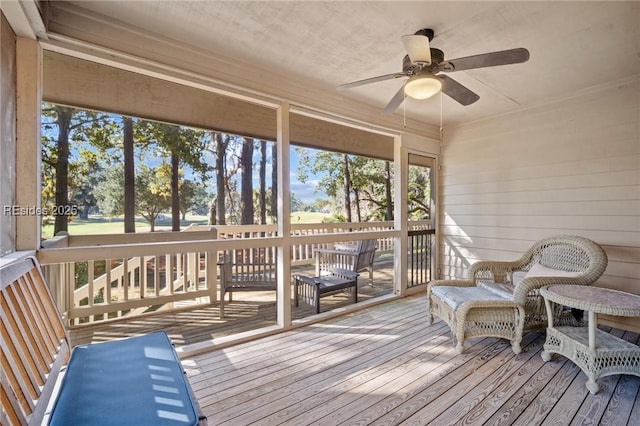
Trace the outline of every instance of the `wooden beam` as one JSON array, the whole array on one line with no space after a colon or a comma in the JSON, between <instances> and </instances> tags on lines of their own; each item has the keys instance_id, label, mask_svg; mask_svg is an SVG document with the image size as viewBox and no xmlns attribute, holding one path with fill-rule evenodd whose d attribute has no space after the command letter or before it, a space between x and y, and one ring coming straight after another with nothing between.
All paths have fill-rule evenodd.
<instances>
[{"instance_id":1,"label":"wooden beam","mask_svg":"<svg viewBox=\"0 0 640 426\"><path fill-rule=\"evenodd\" d=\"M4 15L0 13L0 40L1 44L0 55L0 61L2 68L0 75L0 166L0 200L2 208L0 219L0 254L9 253L15 251L16 235L15 216L7 213L6 209L16 204L15 196L16 192L16 169L15 165L16 135L16 37Z\"/></svg>"},{"instance_id":2,"label":"wooden beam","mask_svg":"<svg viewBox=\"0 0 640 426\"><path fill-rule=\"evenodd\" d=\"M35 208L36 213L41 204L41 153L40 149L41 79L42 52L36 40L19 37L16 43L16 61L17 73L16 84L17 90L16 113L16 205L28 208ZM41 215L37 214L16 216L16 250L31 250L40 248Z\"/></svg>"},{"instance_id":3,"label":"wooden beam","mask_svg":"<svg viewBox=\"0 0 640 426\"><path fill-rule=\"evenodd\" d=\"M0 4L3 13L6 17L13 30L18 37L28 38L34 40L38 38L46 38L46 28L41 15L41 4L45 3L34 0L3 0Z\"/></svg>"}]
</instances>

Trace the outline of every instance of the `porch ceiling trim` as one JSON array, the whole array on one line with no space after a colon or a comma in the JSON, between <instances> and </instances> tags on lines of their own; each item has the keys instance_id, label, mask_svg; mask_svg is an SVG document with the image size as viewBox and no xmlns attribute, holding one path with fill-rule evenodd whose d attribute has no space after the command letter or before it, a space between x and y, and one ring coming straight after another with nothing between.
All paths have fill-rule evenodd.
<instances>
[{"instance_id":1,"label":"porch ceiling trim","mask_svg":"<svg viewBox=\"0 0 640 426\"><path fill-rule=\"evenodd\" d=\"M276 99L287 101L291 104L321 111L329 111L337 117L346 117L401 132L406 131L433 138L439 139L438 127L413 119L381 114L380 110L367 104L347 98L335 91L329 92L324 88L267 70L259 68L255 64L247 63L144 31L102 15L91 13L69 4L53 3L51 9L49 24L49 37L56 39L66 38L82 43L108 49L120 55L128 55L146 61L150 61L212 78L230 87L240 87Z\"/></svg>"},{"instance_id":2,"label":"porch ceiling trim","mask_svg":"<svg viewBox=\"0 0 640 426\"><path fill-rule=\"evenodd\" d=\"M39 2L32 0L3 0L0 4L3 13L17 36L32 39L47 39L46 29L40 13Z\"/></svg>"}]
</instances>

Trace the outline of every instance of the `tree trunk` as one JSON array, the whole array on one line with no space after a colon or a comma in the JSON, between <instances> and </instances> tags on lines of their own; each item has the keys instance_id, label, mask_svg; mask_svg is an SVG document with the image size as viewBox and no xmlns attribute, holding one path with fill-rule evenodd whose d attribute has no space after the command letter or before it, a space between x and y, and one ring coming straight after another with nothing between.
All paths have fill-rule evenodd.
<instances>
[{"instance_id":1,"label":"tree trunk","mask_svg":"<svg viewBox=\"0 0 640 426\"><path fill-rule=\"evenodd\" d=\"M171 192L172 202L171 206L172 218L172 231L180 231L180 219L181 215L180 208L179 179L179 166L180 160L176 152L172 152L171 157Z\"/></svg>"},{"instance_id":2,"label":"tree trunk","mask_svg":"<svg viewBox=\"0 0 640 426\"><path fill-rule=\"evenodd\" d=\"M123 117L123 139L124 161L124 233L135 233L135 167L134 150L133 121L131 117Z\"/></svg>"},{"instance_id":3,"label":"tree trunk","mask_svg":"<svg viewBox=\"0 0 640 426\"><path fill-rule=\"evenodd\" d=\"M253 189L252 171L253 147L253 140L245 137L241 154L241 165L240 165L242 173L241 186L241 201L240 205L241 209L241 224L254 224Z\"/></svg>"},{"instance_id":4,"label":"tree trunk","mask_svg":"<svg viewBox=\"0 0 640 426\"><path fill-rule=\"evenodd\" d=\"M216 225L216 200L215 198L209 202L209 210L208 225Z\"/></svg>"},{"instance_id":5,"label":"tree trunk","mask_svg":"<svg viewBox=\"0 0 640 426\"><path fill-rule=\"evenodd\" d=\"M260 140L260 154L261 152L259 173L260 185L259 194L260 224L266 224L266 212L267 208L266 203L266 167L267 145L265 140Z\"/></svg>"},{"instance_id":6,"label":"tree trunk","mask_svg":"<svg viewBox=\"0 0 640 426\"><path fill-rule=\"evenodd\" d=\"M216 189L217 193L216 202L216 219L217 224L224 225L226 224L225 215L226 217L225 200L225 170L224 166L225 160L226 143L223 142L221 133L216 133L215 136L216 144L215 153L216 175Z\"/></svg>"},{"instance_id":7,"label":"tree trunk","mask_svg":"<svg viewBox=\"0 0 640 426\"><path fill-rule=\"evenodd\" d=\"M88 203L84 205L82 210L80 213L80 218L84 220L87 220L88 218L89 210L91 206Z\"/></svg>"},{"instance_id":8,"label":"tree trunk","mask_svg":"<svg viewBox=\"0 0 640 426\"><path fill-rule=\"evenodd\" d=\"M362 222L361 210L360 205L359 191L357 187L354 187L353 191L354 193L354 199L355 203L357 220L358 222Z\"/></svg>"},{"instance_id":9,"label":"tree trunk","mask_svg":"<svg viewBox=\"0 0 640 426\"><path fill-rule=\"evenodd\" d=\"M68 203L68 165L69 157L69 132L73 113L71 108L65 107L58 107L57 121L59 129L58 141L58 153L55 167L56 175L55 200L56 206L64 212L64 208ZM54 235L62 231L66 232L68 229L68 220L67 215L55 214Z\"/></svg>"},{"instance_id":10,"label":"tree trunk","mask_svg":"<svg viewBox=\"0 0 640 426\"><path fill-rule=\"evenodd\" d=\"M394 220L393 207L393 203L391 189L391 175L390 162L386 160L385 165L385 185L386 207L386 220Z\"/></svg>"},{"instance_id":11,"label":"tree trunk","mask_svg":"<svg viewBox=\"0 0 640 426\"><path fill-rule=\"evenodd\" d=\"M343 167L344 189L344 208L346 220L348 222L352 222L352 217L350 196L351 190L351 181L350 177L349 168L348 156L345 154L343 157Z\"/></svg>"}]
</instances>

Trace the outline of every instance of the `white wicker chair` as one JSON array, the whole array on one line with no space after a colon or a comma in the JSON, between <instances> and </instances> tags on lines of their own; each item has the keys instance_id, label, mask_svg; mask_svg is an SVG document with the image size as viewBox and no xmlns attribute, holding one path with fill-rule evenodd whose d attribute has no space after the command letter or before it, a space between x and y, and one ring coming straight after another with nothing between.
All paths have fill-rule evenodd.
<instances>
[{"instance_id":1,"label":"white wicker chair","mask_svg":"<svg viewBox=\"0 0 640 426\"><path fill-rule=\"evenodd\" d=\"M427 309L429 325L433 322L433 315L440 317L450 326L457 343L456 348L461 354L464 350L464 340L471 337L482 336L502 337L511 340L514 353L520 353L520 342L524 331L543 329L547 328L547 314L539 289L546 286L556 284L591 285L601 276L606 268L608 260L605 252L597 243L582 237L570 235L562 235L543 239L535 243L520 259L513 261L479 261L469 268L469 280L435 280L428 285ZM557 325L578 325L571 312L559 312L553 316Z\"/></svg>"}]
</instances>

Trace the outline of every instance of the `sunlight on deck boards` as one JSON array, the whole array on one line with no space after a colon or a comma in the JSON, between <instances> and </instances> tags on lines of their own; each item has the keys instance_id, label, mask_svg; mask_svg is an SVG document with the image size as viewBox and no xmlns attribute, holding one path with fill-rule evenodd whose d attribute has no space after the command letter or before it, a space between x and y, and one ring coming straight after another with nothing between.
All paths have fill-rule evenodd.
<instances>
[{"instance_id":1,"label":"sunlight on deck boards","mask_svg":"<svg viewBox=\"0 0 640 426\"><path fill-rule=\"evenodd\" d=\"M549 363L543 363L540 353L544 340L544 333L526 333L522 342L523 353L514 355L508 341L492 338L470 338L467 350L461 356L455 352L449 328L440 320L430 326L426 325L425 296L414 296L373 307L324 322L220 350L182 361L196 395L211 425L279 424L296 425L372 424L379 425L514 424L640 424L640 377L617 374L600 379L601 391L593 396L584 387L586 377L574 364L558 355ZM638 334L613 329L612 333L638 343Z\"/></svg>"},{"instance_id":2,"label":"sunlight on deck boards","mask_svg":"<svg viewBox=\"0 0 640 426\"><path fill-rule=\"evenodd\" d=\"M116 320L77 327L70 330L71 339L73 345L104 341L138 335L159 330L163 330L167 332L176 346L187 345L271 326L276 324L276 305L274 292L241 292L233 294L233 302L225 304L225 318L220 320L218 304L210 305L189 306L185 302L182 309L168 310L131 318L124 317ZM392 265L381 264L374 270L374 287L369 286L364 278L359 280L358 295L360 302L383 295L391 294L393 290L393 270ZM351 295L340 293L321 299L321 312L341 307L352 305ZM298 307L292 307L293 319L307 318L315 313L313 307L302 302ZM312 275L313 271L301 268L295 271Z\"/></svg>"}]
</instances>

